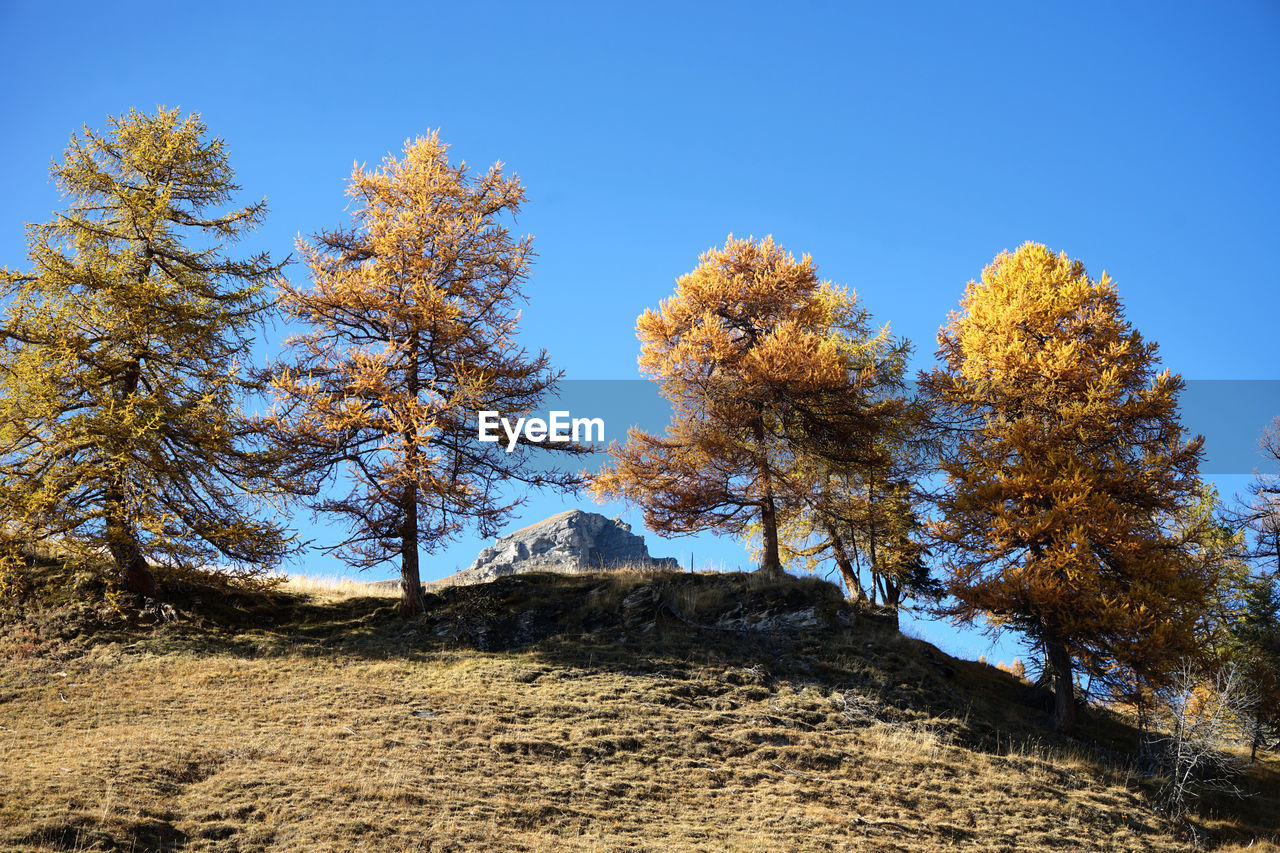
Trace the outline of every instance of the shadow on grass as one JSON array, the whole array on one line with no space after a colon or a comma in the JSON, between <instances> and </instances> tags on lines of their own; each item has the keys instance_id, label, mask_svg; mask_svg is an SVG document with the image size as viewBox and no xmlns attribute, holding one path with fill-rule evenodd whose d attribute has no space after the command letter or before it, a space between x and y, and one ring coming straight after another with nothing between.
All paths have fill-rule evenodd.
<instances>
[{"instance_id":1,"label":"shadow on grass","mask_svg":"<svg viewBox=\"0 0 1280 853\"><path fill-rule=\"evenodd\" d=\"M114 821L105 825L87 815L69 821L41 826L34 829L23 838L23 843L46 849L72 851L95 850L121 850L176 851L184 849L188 842L188 838L168 821L150 818L126 822Z\"/></svg>"}]
</instances>

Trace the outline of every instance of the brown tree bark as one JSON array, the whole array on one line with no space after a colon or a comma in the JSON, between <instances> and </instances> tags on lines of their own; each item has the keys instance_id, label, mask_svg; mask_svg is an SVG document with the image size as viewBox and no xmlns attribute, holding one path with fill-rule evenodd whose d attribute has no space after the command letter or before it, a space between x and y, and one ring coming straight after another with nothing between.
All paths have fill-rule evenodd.
<instances>
[{"instance_id":1,"label":"brown tree bark","mask_svg":"<svg viewBox=\"0 0 1280 853\"><path fill-rule=\"evenodd\" d=\"M859 602L867 602L867 595L849 558L843 540L832 525L826 525L826 530L832 544L832 550L839 570L845 583L850 599Z\"/></svg>"},{"instance_id":2,"label":"brown tree bark","mask_svg":"<svg viewBox=\"0 0 1280 853\"><path fill-rule=\"evenodd\" d=\"M765 440L765 432L763 420L757 417L753 425L757 456L758 476L761 489L760 507L763 550L760 564L757 571L763 574L779 577L784 574L780 559L775 498L772 483L772 479Z\"/></svg>"},{"instance_id":3,"label":"brown tree bark","mask_svg":"<svg viewBox=\"0 0 1280 853\"><path fill-rule=\"evenodd\" d=\"M772 495L768 495L760 503L763 538L763 551L761 563L757 570L762 573L771 575L780 576L784 574L780 559L775 503Z\"/></svg>"},{"instance_id":4,"label":"brown tree bark","mask_svg":"<svg viewBox=\"0 0 1280 853\"><path fill-rule=\"evenodd\" d=\"M1076 708L1072 662L1070 654L1065 643L1058 636L1056 631L1052 626L1044 624L1044 640L1047 658L1052 671L1054 690L1054 701L1053 724L1056 731L1068 735L1073 731L1076 721Z\"/></svg>"},{"instance_id":5,"label":"brown tree bark","mask_svg":"<svg viewBox=\"0 0 1280 853\"><path fill-rule=\"evenodd\" d=\"M418 544L417 537L417 510L416 489L411 485L406 487L402 508L403 514L401 532L401 593L400 616L411 617L425 612L425 605L420 577Z\"/></svg>"},{"instance_id":6,"label":"brown tree bark","mask_svg":"<svg viewBox=\"0 0 1280 853\"><path fill-rule=\"evenodd\" d=\"M418 437L413 421L409 418L409 424L404 434L405 460L411 477L405 487L402 500L401 549L401 600L400 613L402 617L412 617L425 612L425 603L422 591L419 565L417 488L415 479L417 475ZM408 399L416 401L420 390L419 359L419 334L413 333L409 341L409 363L406 369L406 391Z\"/></svg>"},{"instance_id":7,"label":"brown tree bark","mask_svg":"<svg viewBox=\"0 0 1280 853\"><path fill-rule=\"evenodd\" d=\"M104 496L107 546L116 566L120 583L129 591L151 598L158 598L158 592L155 578L142 554L128 519L125 492L119 477L115 477L107 488Z\"/></svg>"}]
</instances>

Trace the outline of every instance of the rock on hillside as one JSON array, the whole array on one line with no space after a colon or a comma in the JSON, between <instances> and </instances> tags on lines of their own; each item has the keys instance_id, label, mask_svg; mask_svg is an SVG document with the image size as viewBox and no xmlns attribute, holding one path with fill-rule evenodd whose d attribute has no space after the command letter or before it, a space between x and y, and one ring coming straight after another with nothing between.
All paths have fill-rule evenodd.
<instances>
[{"instance_id":1,"label":"rock on hillside","mask_svg":"<svg viewBox=\"0 0 1280 853\"><path fill-rule=\"evenodd\" d=\"M662 569L679 569L676 558L654 558L649 555L643 536L632 533L629 525L618 519L609 519L600 514L570 509L499 538L493 545L482 550L471 566L447 579L454 584L482 583L513 574L538 571L574 573L621 567L644 567Z\"/></svg>"}]
</instances>

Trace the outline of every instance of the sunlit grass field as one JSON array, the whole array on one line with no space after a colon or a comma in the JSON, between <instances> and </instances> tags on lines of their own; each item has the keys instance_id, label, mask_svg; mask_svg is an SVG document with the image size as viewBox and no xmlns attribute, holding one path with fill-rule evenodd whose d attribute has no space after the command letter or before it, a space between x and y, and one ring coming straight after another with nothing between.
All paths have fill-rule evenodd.
<instances>
[{"instance_id":1,"label":"sunlit grass field","mask_svg":"<svg viewBox=\"0 0 1280 853\"><path fill-rule=\"evenodd\" d=\"M105 605L11 613L3 638L6 665L0 680L0 850L530 850L1010 850L1191 850L1191 841L1151 808L1148 785L1135 777L1122 755L1132 731L1108 714L1090 715L1078 740L1054 739L1025 682L983 664L955 660L866 616L838 629L751 633L702 629L739 599L789 606L806 598L824 607L834 599L814 581L794 580L775 590L751 575L540 576L431 594L425 620L397 620L393 594L372 595L350 579L296 578L269 592L228 594L152 619L122 619ZM1277 765L1254 767L1251 801L1210 803L1196 823L1209 848L1276 850ZM543 639L526 645L479 652L454 629L532 612L549 619ZM629 625L619 609L645 585L681 607L690 624L667 618Z\"/></svg>"}]
</instances>

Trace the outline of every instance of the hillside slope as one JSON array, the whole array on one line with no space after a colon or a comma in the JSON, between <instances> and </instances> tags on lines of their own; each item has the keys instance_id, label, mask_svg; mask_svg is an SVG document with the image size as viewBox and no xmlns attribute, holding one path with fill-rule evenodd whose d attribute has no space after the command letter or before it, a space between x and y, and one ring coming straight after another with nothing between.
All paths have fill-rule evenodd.
<instances>
[{"instance_id":1,"label":"hillside slope","mask_svg":"<svg viewBox=\"0 0 1280 853\"><path fill-rule=\"evenodd\" d=\"M852 616L829 584L798 580L771 586L750 575L527 576L430 595L428 617L405 624L394 617L394 601L373 597L324 602L271 593L190 597L152 626L114 620L105 607L12 614L2 641L7 664L0 680L0 849L13 850L982 850L1183 850L1189 847L1153 812L1122 756L1131 732L1107 717L1090 716L1079 741L1054 740L1030 686L985 665L955 660L866 616ZM1218 812L1200 821L1212 843L1264 834L1278 799L1273 772L1258 770L1265 792L1243 812Z\"/></svg>"}]
</instances>

